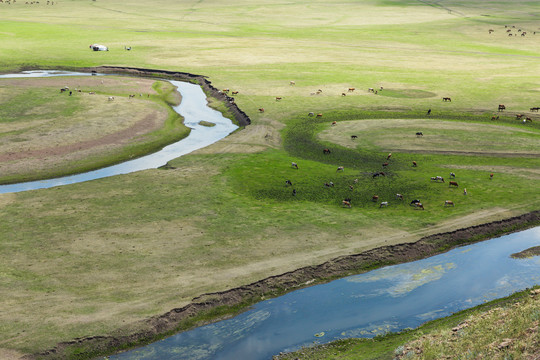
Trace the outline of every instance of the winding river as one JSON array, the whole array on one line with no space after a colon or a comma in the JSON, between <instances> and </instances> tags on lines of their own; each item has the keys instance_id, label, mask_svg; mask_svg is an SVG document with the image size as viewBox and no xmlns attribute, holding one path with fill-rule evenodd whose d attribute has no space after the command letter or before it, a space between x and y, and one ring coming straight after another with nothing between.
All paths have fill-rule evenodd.
<instances>
[{"instance_id":1,"label":"winding river","mask_svg":"<svg viewBox=\"0 0 540 360\"><path fill-rule=\"evenodd\" d=\"M283 296L258 303L249 310L233 318L184 332L141 348L110 357L117 360L210 359L230 360L245 359L253 360L271 359L274 354L296 350L303 346L351 337L370 337L387 332L416 327L427 321L445 316L512 293L540 283L540 257L525 259L513 259L509 255L540 244L540 227L531 229L455 249L443 254L417 261L383 268L292 292Z\"/></svg>"},{"instance_id":2,"label":"winding river","mask_svg":"<svg viewBox=\"0 0 540 360\"><path fill-rule=\"evenodd\" d=\"M184 118L184 124L192 129L190 133L186 138L165 147L159 151L139 158L115 165L84 173L52 179L5 185L0 185L0 193L8 193L47 188L63 185L72 184L101 178L143 170L152 169L165 165L168 161L209 145L225 137L238 128L230 119L226 118L219 112L209 107L204 93L199 85L178 81L166 80L176 86L182 97L181 104L172 108ZM0 75L0 78L31 77L74 76L92 76L88 73L53 71L28 71L24 73ZM203 126L199 124L202 120L216 124L212 127Z\"/></svg>"}]
</instances>

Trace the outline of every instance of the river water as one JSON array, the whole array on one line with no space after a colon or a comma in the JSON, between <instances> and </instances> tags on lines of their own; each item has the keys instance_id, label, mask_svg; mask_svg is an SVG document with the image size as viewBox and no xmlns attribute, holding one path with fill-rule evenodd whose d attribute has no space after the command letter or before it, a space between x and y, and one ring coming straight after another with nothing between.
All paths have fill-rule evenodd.
<instances>
[{"instance_id":1,"label":"river water","mask_svg":"<svg viewBox=\"0 0 540 360\"><path fill-rule=\"evenodd\" d=\"M249 310L233 318L181 333L141 348L110 357L117 360L215 359L228 360L245 359L249 360L268 359L280 352L288 352L316 343L326 343L340 338L359 337L370 337L387 332L416 327L429 320L447 316L453 313L512 293L540 283L540 257L525 259L511 259L511 254L540 244L540 227L458 248L443 254L417 261L378 269L366 273L295 291L280 297L258 303Z\"/></svg>"},{"instance_id":2,"label":"river water","mask_svg":"<svg viewBox=\"0 0 540 360\"><path fill-rule=\"evenodd\" d=\"M6 185L0 185L0 193L8 193L47 188L76 183L143 170L158 168L173 159L209 145L225 137L238 128L230 119L226 118L219 112L209 107L204 93L199 85L178 81L170 81L178 90L182 97L181 104L172 108L184 118L184 124L192 129L190 133L186 138L165 147L159 151L136 159L112 166L84 173L59 178ZM23 73L0 75L0 78L31 77L72 76L92 76L88 73L67 72L59 71L28 71ZM204 126L199 124L202 120L216 124L212 127Z\"/></svg>"}]
</instances>

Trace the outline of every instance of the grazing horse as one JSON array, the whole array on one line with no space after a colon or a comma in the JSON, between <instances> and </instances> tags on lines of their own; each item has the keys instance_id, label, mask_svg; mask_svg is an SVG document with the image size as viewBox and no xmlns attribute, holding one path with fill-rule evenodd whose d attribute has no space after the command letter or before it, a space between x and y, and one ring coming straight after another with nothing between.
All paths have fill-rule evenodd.
<instances>
[{"instance_id":1,"label":"grazing horse","mask_svg":"<svg viewBox=\"0 0 540 360\"><path fill-rule=\"evenodd\" d=\"M411 206L415 206L416 204L420 203L420 200L416 199L414 201L413 199L410 203Z\"/></svg>"},{"instance_id":2,"label":"grazing horse","mask_svg":"<svg viewBox=\"0 0 540 360\"><path fill-rule=\"evenodd\" d=\"M416 161L412 161L412 167L417 167L417 162Z\"/></svg>"},{"instance_id":3,"label":"grazing horse","mask_svg":"<svg viewBox=\"0 0 540 360\"><path fill-rule=\"evenodd\" d=\"M427 114L428 115L432 114L431 113L431 109L428 109Z\"/></svg>"},{"instance_id":4,"label":"grazing horse","mask_svg":"<svg viewBox=\"0 0 540 360\"><path fill-rule=\"evenodd\" d=\"M296 162L292 162L291 165L293 168L298 169L298 166Z\"/></svg>"},{"instance_id":5,"label":"grazing horse","mask_svg":"<svg viewBox=\"0 0 540 360\"><path fill-rule=\"evenodd\" d=\"M282 97L277 97L275 98L277 102L278 101L282 100Z\"/></svg>"},{"instance_id":6,"label":"grazing horse","mask_svg":"<svg viewBox=\"0 0 540 360\"><path fill-rule=\"evenodd\" d=\"M292 196L296 196L297 193L296 189L293 189L292 192Z\"/></svg>"},{"instance_id":7,"label":"grazing horse","mask_svg":"<svg viewBox=\"0 0 540 360\"><path fill-rule=\"evenodd\" d=\"M493 116L492 115L491 120L499 120L499 116Z\"/></svg>"},{"instance_id":8,"label":"grazing horse","mask_svg":"<svg viewBox=\"0 0 540 360\"><path fill-rule=\"evenodd\" d=\"M403 200L404 200L403 195L401 194L396 194L396 199Z\"/></svg>"},{"instance_id":9,"label":"grazing horse","mask_svg":"<svg viewBox=\"0 0 540 360\"><path fill-rule=\"evenodd\" d=\"M236 95L240 92L238 91L234 91L233 90L232 95Z\"/></svg>"},{"instance_id":10,"label":"grazing horse","mask_svg":"<svg viewBox=\"0 0 540 360\"><path fill-rule=\"evenodd\" d=\"M354 190L354 186L353 185L349 185L349 188L352 192Z\"/></svg>"},{"instance_id":11,"label":"grazing horse","mask_svg":"<svg viewBox=\"0 0 540 360\"><path fill-rule=\"evenodd\" d=\"M265 112L264 108L260 108L258 109L260 113L264 113Z\"/></svg>"},{"instance_id":12,"label":"grazing horse","mask_svg":"<svg viewBox=\"0 0 540 360\"><path fill-rule=\"evenodd\" d=\"M382 202L381 202L379 206L379 208L386 207L388 206L388 202L386 201Z\"/></svg>"},{"instance_id":13,"label":"grazing horse","mask_svg":"<svg viewBox=\"0 0 540 360\"><path fill-rule=\"evenodd\" d=\"M494 30L493 29L489 29L488 31L490 35L493 31L494 33Z\"/></svg>"},{"instance_id":14,"label":"grazing horse","mask_svg":"<svg viewBox=\"0 0 540 360\"><path fill-rule=\"evenodd\" d=\"M498 111L500 112L506 110L506 109L505 105L501 104L499 104L498 107Z\"/></svg>"},{"instance_id":15,"label":"grazing horse","mask_svg":"<svg viewBox=\"0 0 540 360\"><path fill-rule=\"evenodd\" d=\"M348 92L354 92L355 90L355 88L354 87L350 87L349 89L348 87Z\"/></svg>"},{"instance_id":16,"label":"grazing horse","mask_svg":"<svg viewBox=\"0 0 540 360\"><path fill-rule=\"evenodd\" d=\"M327 187L334 187L334 183L330 181L329 183L328 183L323 184Z\"/></svg>"},{"instance_id":17,"label":"grazing horse","mask_svg":"<svg viewBox=\"0 0 540 360\"><path fill-rule=\"evenodd\" d=\"M129 99L133 98L136 96L134 94L130 94L129 97Z\"/></svg>"},{"instance_id":18,"label":"grazing horse","mask_svg":"<svg viewBox=\"0 0 540 360\"><path fill-rule=\"evenodd\" d=\"M532 122L532 119L530 117L526 117L524 120L524 122Z\"/></svg>"},{"instance_id":19,"label":"grazing horse","mask_svg":"<svg viewBox=\"0 0 540 360\"><path fill-rule=\"evenodd\" d=\"M386 162L382 164L382 167L386 167L390 164L387 162Z\"/></svg>"},{"instance_id":20,"label":"grazing horse","mask_svg":"<svg viewBox=\"0 0 540 360\"><path fill-rule=\"evenodd\" d=\"M89 92L89 95L95 95L95 92Z\"/></svg>"},{"instance_id":21,"label":"grazing horse","mask_svg":"<svg viewBox=\"0 0 540 360\"><path fill-rule=\"evenodd\" d=\"M374 93L374 89L372 88L368 88L368 92L370 92Z\"/></svg>"},{"instance_id":22,"label":"grazing horse","mask_svg":"<svg viewBox=\"0 0 540 360\"><path fill-rule=\"evenodd\" d=\"M450 178L455 178L456 177L455 173L451 172L450 173Z\"/></svg>"},{"instance_id":23,"label":"grazing horse","mask_svg":"<svg viewBox=\"0 0 540 360\"><path fill-rule=\"evenodd\" d=\"M422 137L423 135L423 133L421 132L416 132L416 136L418 137Z\"/></svg>"},{"instance_id":24,"label":"grazing horse","mask_svg":"<svg viewBox=\"0 0 540 360\"><path fill-rule=\"evenodd\" d=\"M222 92L224 93L228 93L229 91L229 89L227 88L225 89L223 89Z\"/></svg>"},{"instance_id":25,"label":"grazing horse","mask_svg":"<svg viewBox=\"0 0 540 360\"><path fill-rule=\"evenodd\" d=\"M444 204L444 206L455 206L454 202L449 200L446 200Z\"/></svg>"},{"instance_id":26,"label":"grazing horse","mask_svg":"<svg viewBox=\"0 0 540 360\"><path fill-rule=\"evenodd\" d=\"M451 102L451 98L449 97L444 97L442 98L444 102Z\"/></svg>"},{"instance_id":27,"label":"grazing horse","mask_svg":"<svg viewBox=\"0 0 540 360\"><path fill-rule=\"evenodd\" d=\"M522 114L516 114L516 119L518 120L522 119L524 115Z\"/></svg>"},{"instance_id":28,"label":"grazing horse","mask_svg":"<svg viewBox=\"0 0 540 360\"><path fill-rule=\"evenodd\" d=\"M377 202L379 198L379 196L378 195L374 195L372 198L373 203L374 202Z\"/></svg>"},{"instance_id":29,"label":"grazing horse","mask_svg":"<svg viewBox=\"0 0 540 360\"><path fill-rule=\"evenodd\" d=\"M453 186L458 187L458 183L454 181L450 181L449 183L449 187Z\"/></svg>"},{"instance_id":30,"label":"grazing horse","mask_svg":"<svg viewBox=\"0 0 540 360\"><path fill-rule=\"evenodd\" d=\"M343 171L344 171L344 167L343 166L339 166L336 171L336 172Z\"/></svg>"},{"instance_id":31,"label":"grazing horse","mask_svg":"<svg viewBox=\"0 0 540 360\"><path fill-rule=\"evenodd\" d=\"M346 93L342 93L341 96L346 96Z\"/></svg>"},{"instance_id":32,"label":"grazing horse","mask_svg":"<svg viewBox=\"0 0 540 360\"><path fill-rule=\"evenodd\" d=\"M540 108L540 107L533 107L529 109L531 110L529 111L534 112L539 112Z\"/></svg>"},{"instance_id":33,"label":"grazing horse","mask_svg":"<svg viewBox=\"0 0 540 360\"><path fill-rule=\"evenodd\" d=\"M326 154L330 154L331 153L330 149L326 149L328 148L324 149L323 148L323 153Z\"/></svg>"},{"instance_id":34,"label":"grazing horse","mask_svg":"<svg viewBox=\"0 0 540 360\"><path fill-rule=\"evenodd\" d=\"M467 190L468 189L464 188L464 195L467 195Z\"/></svg>"},{"instance_id":35,"label":"grazing horse","mask_svg":"<svg viewBox=\"0 0 540 360\"><path fill-rule=\"evenodd\" d=\"M423 204L420 202L418 202L414 204L415 208L416 209L420 209L425 210Z\"/></svg>"},{"instance_id":36,"label":"grazing horse","mask_svg":"<svg viewBox=\"0 0 540 360\"><path fill-rule=\"evenodd\" d=\"M379 173L374 173L372 176L372 178L375 178L381 176L385 176L385 173L383 172L377 172Z\"/></svg>"},{"instance_id":37,"label":"grazing horse","mask_svg":"<svg viewBox=\"0 0 540 360\"><path fill-rule=\"evenodd\" d=\"M351 139L356 139L359 137L356 135L351 135Z\"/></svg>"},{"instance_id":38,"label":"grazing horse","mask_svg":"<svg viewBox=\"0 0 540 360\"><path fill-rule=\"evenodd\" d=\"M492 180L494 175L493 173L490 173L490 180Z\"/></svg>"},{"instance_id":39,"label":"grazing horse","mask_svg":"<svg viewBox=\"0 0 540 360\"><path fill-rule=\"evenodd\" d=\"M295 85L295 81L290 81L290 85L292 86Z\"/></svg>"},{"instance_id":40,"label":"grazing horse","mask_svg":"<svg viewBox=\"0 0 540 360\"><path fill-rule=\"evenodd\" d=\"M342 202L342 206L345 207L351 208L351 204L350 201L344 200Z\"/></svg>"},{"instance_id":41,"label":"grazing horse","mask_svg":"<svg viewBox=\"0 0 540 360\"><path fill-rule=\"evenodd\" d=\"M321 113L319 113L315 116L317 117L321 117L324 115Z\"/></svg>"},{"instance_id":42,"label":"grazing horse","mask_svg":"<svg viewBox=\"0 0 540 360\"><path fill-rule=\"evenodd\" d=\"M114 99L113 95L112 97L111 95L109 98L108 96L108 101L113 101Z\"/></svg>"},{"instance_id":43,"label":"grazing horse","mask_svg":"<svg viewBox=\"0 0 540 360\"><path fill-rule=\"evenodd\" d=\"M333 121L331 124L331 126L333 126L337 125L337 121Z\"/></svg>"},{"instance_id":44,"label":"grazing horse","mask_svg":"<svg viewBox=\"0 0 540 360\"><path fill-rule=\"evenodd\" d=\"M314 112L310 112L309 111L308 116L313 117L311 116L315 116Z\"/></svg>"},{"instance_id":45,"label":"grazing horse","mask_svg":"<svg viewBox=\"0 0 540 360\"><path fill-rule=\"evenodd\" d=\"M285 182L287 186L288 185L292 186L293 185L291 181L290 180L286 180Z\"/></svg>"}]
</instances>

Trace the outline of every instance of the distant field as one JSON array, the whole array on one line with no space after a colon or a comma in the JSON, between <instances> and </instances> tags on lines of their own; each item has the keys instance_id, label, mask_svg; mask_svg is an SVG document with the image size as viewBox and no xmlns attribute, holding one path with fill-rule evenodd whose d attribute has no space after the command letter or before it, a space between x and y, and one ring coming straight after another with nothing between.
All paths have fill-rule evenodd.
<instances>
[{"instance_id":1,"label":"distant field","mask_svg":"<svg viewBox=\"0 0 540 360\"><path fill-rule=\"evenodd\" d=\"M327 1L218 1L64 0L28 5L22 0L0 3L0 73L30 69L75 68L104 65L143 67L205 74L215 87L239 92L234 101L252 118L252 124L214 145L169 162L173 169L146 171L52 189L0 195L3 230L0 234L0 292L7 294L0 302L0 358L14 359L23 354L38 352L76 337L132 332L140 327L139 321L184 305L202 293L220 291L308 265L387 244L414 241L425 235L513 216L539 209L540 115L529 108L540 105L540 4L537 0L501 1L447 1L373 0L359 2ZM0 80L0 158L11 152L56 151L63 145L81 143L140 124L150 115L155 120L144 129L152 148L186 134L166 105L174 102L165 83L114 77L102 84L93 79ZM72 164L85 160L85 167L100 166L101 148L91 156L69 152L68 158L39 162L26 155L12 161L0 160L0 181L10 182L78 170ZM426 210L422 212L396 200L395 193L423 200ZM428 180L434 175L446 176L455 171L459 189ZM119 155L106 155L108 162L131 156L133 150L118 146ZM72 97L58 92L64 85L85 91ZM379 172L391 151L385 178L372 179L373 172ZM392 204L381 210L371 199L375 194ZM108 52L93 52L88 47L95 42L109 46ZM151 97L128 99L129 93L148 93ZM352 208L342 208L343 198L352 196ZM530 123L516 121L516 113L532 118ZM455 200L456 208L444 208L444 200ZM298 194L294 196L284 180L291 180ZM138 154L148 151L147 143L137 148ZM223 111L224 107L211 98L210 104ZM497 112L499 103L507 107L505 112ZM332 180L334 188L323 185ZM114 104L105 100L114 95Z\"/></svg>"}]
</instances>

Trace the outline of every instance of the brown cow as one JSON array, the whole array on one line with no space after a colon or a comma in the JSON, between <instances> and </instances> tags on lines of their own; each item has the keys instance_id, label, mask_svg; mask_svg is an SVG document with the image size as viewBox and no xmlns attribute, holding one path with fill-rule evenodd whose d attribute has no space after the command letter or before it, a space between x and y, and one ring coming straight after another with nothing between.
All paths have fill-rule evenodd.
<instances>
[{"instance_id":1,"label":"brown cow","mask_svg":"<svg viewBox=\"0 0 540 360\"><path fill-rule=\"evenodd\" d=\"M456 205L452 202L454 201L446 200L444 206L454 206Z\"/></svg>"},{"instance_id":2,"label":"brown cow","mask_svg":"<svg viewBox=\"0 0 540 360\"><path fill-rule=\"evenodd\" d=\"M416 161L412 161L412 165L413 167L417 167L417 162Z\"/></svg>"},{"instance_id":3,"label":"brown cow","mask_svg":"<svg viewBox=\"0 0 540 360\"><path fill-rule=\"evenodd\" d=\"M498 109L499 112L506 110L506 109L505 105L501 104L499 104Z\"/></svg>"},{"instance_id":4,"label":"brown cow","mask_svg":"<svg viewBox=\"0 0 540 360\"><path fill-rule=\"evenodd\" d=\"M345 200L343 200L342 203L343 207L346 207L351 208L351 203L349 201Z\"/></svg>"},{"instance_id":5,"label":"brown cow","mask_svg":"<svg viewBox=\"0 0 540 360\"><path fill-rule=\"evenodd\" d=\"M444 102L451 102L451 98L449 97L444 97L442 98Z\"/></svg>"},{"instance_id":6,"label":"brown cow","mask_svg":"<svg viewBox=\"0 0 540 360\"><path fill-rule=\"evenodd\" d=\"M348 92L354 92L355 90L355 88L354 87L350 87L348 90Z\"/></svg>"},{"instance_id":7,"label":"brown cow","mask_svg":"<svg viewBox=\"0 0 540 360\"><path fill-rule=\"evenodd\" d=\"M374 195L372 198L373 203L374 202L377 202L379 198L379 196L378 195Z\"/></svg>"},{"instance_id":8,"label":"brown cow","mask_svg":"<svg viewBox=\"0 0 540 360\"><path fill-rule=\"evenodd\" d=\"M449 187L453 186L458 187L458 183L455 181L450 181L449 183Z\"/></svg>"},{"instance_id":9,"label":"brown cow","mask_svg":"<svg viewBox=\"0 0 540 360\"><path fill-rule=\"evenodd\" d=\"M319 113L315 116L317 117L321 117L324 115L321 113Z\"/></svg>"},{"instance_id":10,"label":"brown cow","mask_svg":"<svg viewBox=\"0 0 540 360\"><path fill-rule=\"evenodd\" d=\"M278 101L282 100L282 97L277 97L275 98L277 102Z\"/></svg>"}]
</instances>

